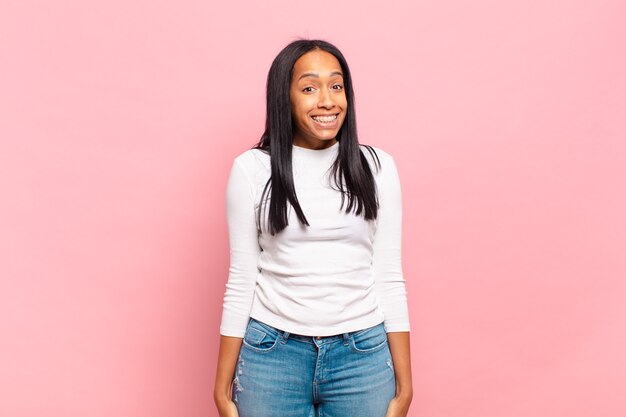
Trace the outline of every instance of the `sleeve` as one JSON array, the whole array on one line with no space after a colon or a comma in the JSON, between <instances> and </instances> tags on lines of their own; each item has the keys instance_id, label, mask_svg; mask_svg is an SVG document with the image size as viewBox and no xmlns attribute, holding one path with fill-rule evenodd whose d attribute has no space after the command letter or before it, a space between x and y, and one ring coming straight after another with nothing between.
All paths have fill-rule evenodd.
<instances>
[{"instance_id":1,"label":"sleeve","mask_svg":"<svg viewBox=\"0 0 626 417\"><path fill-rule=\"evenodd\" d=\"M381 162L381 169L377 185L378 189L379 207L377 222L373 245L373 264L375 287L376 292L385 317L384 324L386 332L409 332L410 328L405 281L403 274L401 258L402 223L402 205L400 181L394 159L389 155L382 155Z\"/></svg>"},{"instance_id":2,"label":"sleeve","mask_svg":"<svg viewBox=\"0 0 626 417\"><path fill-rule=\"evenodd\" d=\"M252 304L258 271L258 259L261 251L258 241L258 235L255 214L255 187L243 168L241 162L235 159L229 177L226 194L226 206L230 253L230 262L229 273L224 296L220 334L226 336L240 337L244 336Z\"/></svg>"}]
</instances>

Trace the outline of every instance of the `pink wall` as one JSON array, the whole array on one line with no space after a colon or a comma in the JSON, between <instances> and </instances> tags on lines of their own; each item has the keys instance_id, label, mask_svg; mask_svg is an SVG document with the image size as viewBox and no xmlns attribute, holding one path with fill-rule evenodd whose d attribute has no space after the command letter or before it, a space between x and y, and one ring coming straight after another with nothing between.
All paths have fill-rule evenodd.
<instances>
[{"instance_id":1,"label":"pink wall","mask_svg":"<svg viewBox=\"0 0 626 417\"><path fill-rule=\"evenodd\" d=\"M411 417L618 417L626 410L626 93L626 8L622 1L404 1L366 6L360 1L179 2L67 0L63 2L3 1L0 11L0 415L14 417L215 417L212 394L221 305L228 264L224 203L226 177L233 157L258 140L264 123L264 82L271 60L284 45L298 36L326 38L342 48L354 73L361 141L381 147L395 155L403 182L405 210L405 270L410 294L415 395Z\"/></svg>"}]
</instances>

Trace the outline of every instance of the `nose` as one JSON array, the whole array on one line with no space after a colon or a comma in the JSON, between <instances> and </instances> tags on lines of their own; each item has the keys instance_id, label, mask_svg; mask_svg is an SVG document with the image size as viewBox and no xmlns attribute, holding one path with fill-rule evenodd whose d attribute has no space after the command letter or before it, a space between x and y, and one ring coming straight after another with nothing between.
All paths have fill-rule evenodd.
<instances>
[{"instance_id":1,"label":"nose","mask_svg":"<svg viewBox=\"0 0 626 417\"><path fill-rule=\"evenodd\" d=\"M335 106L334 99L331 92L326 89L322 88L320 91L319 99L318 103L318 107L322 108L326 108L329 109Z\"/></svg>"}]
</instances>

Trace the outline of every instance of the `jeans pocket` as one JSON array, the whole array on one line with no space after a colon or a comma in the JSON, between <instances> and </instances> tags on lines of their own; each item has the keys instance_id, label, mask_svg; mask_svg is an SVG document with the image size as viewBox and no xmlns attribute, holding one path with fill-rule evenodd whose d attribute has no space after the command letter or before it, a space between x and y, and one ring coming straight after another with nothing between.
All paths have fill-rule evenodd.
<instances>
[{"instance_id":1,"label":"jeans pocket","mask_svg":"<svg viewBox=\"0 0 626 417\"><path fill-rule=\"evenodd\" d=\"M376 352L382 349L386 346L388 341L386 332L382 324L356 332L352 336L350 345L353 351L366 354Z\"/></svg>"},{"instance_id":2,"label":"jeans pocket","mask_svg":"<svg viewBox=\"0 0 626 417\"><path fill-rule=\"evenodd\" d=\"M277 346L280 339L280 334L276 330L269 326L252 319L251 319L246 330L243 340L243 346L258 353L267 353L273 351Z\"/></svg>"}]
</instances>

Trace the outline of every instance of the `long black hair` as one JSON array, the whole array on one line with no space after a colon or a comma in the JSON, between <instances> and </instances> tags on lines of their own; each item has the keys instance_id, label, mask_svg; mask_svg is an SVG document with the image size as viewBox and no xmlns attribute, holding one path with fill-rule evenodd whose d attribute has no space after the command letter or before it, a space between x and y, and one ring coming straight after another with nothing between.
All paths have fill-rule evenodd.
<instances>
[{"instance_id":1,"label":"long black hair","mask_svg":"<svg viewBox=\"0 0 626 417\"><path fill-rule=\"evenodd\" d=\"M367 160L361 149L362 146L369 151L376 162L376 169L380 168L379 160L374 150L369 145L359 145L357 134L354 104L354 94L351 77L347 62L338 48L326 41L300 39L290 43L276 56L270 68L267 79L265 131L255 147L269 153L271 164L271 175L261 195L258 221L260 230L261 218L265 216L266 206L269 198L268 231L273 235L282 231L288 224L288 202L293 207L300 223L310 226L300 205L295 191L292 168L292 153L294 125L291 111L290 88L294 64L304 54L314 49L326 51L334 56L339 62L343 73L344 89L347 101L347 109L345 119L335 139L339 142L338 154L331 168L331 174L341 194L341 205L342 209L347 198L346 213L354 211L355 215L363 215L366 220L376 219L378 211L378 201L374 177Z\"/></svg>"}]
</instances>

